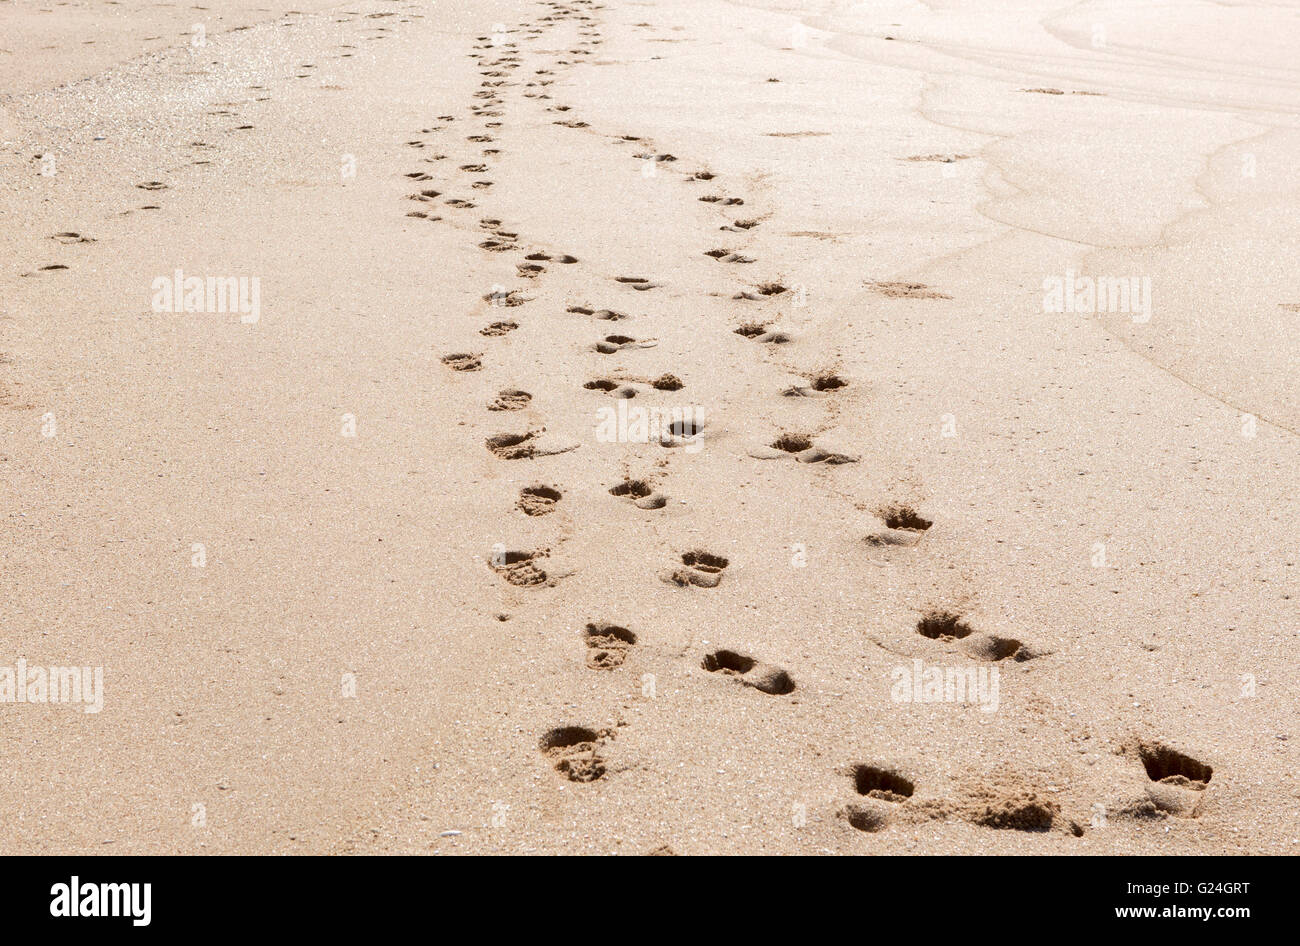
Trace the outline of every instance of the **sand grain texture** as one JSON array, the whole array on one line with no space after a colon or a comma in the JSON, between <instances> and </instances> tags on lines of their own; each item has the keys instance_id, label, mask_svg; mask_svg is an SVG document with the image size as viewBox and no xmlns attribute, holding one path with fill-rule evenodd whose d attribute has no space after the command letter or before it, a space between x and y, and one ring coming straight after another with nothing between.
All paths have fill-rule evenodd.
<instances>
[{"instance_id":1,"label":"sand grain texture","mask_svg":"<svg viewBox=\"0 0 1300 946\"><path fill-rule=\"evenodd\" d=\"M1167 4L1149 11L1063 3L861 6L705 0L308 4L187 10L83 1L70 5L1 4L0 454L5 665L103 667L105 708L4 703L4 853L1295 853L1297 470L1300 196L1300 23L1284 8ZM174 274L258 278L259 312L155 311L153 281ZM1046 281L1068 275L1150 279L1151 312L1046 310ZM933 669L997 677L997 704L900 699L899 682Z\"/></svg>"}]
</instances>

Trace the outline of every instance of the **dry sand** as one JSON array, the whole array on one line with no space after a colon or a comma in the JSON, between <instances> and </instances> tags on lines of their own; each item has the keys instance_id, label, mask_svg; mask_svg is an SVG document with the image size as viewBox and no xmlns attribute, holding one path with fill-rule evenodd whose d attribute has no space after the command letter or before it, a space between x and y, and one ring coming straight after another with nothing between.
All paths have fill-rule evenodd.
<instances>
[{"instance_id":1,"label":"dry sand","mask_svg":"<svg viewBox=\"0 0 1300 946\"><path fill-rule=\"evenodd\" d=\"M102 712L41 702L1 703L3 853L1295 853L1295 781L1299 384L1300 14L1294 6L938 3L516 2L171 5L1 2L0 403L2 667L103 667ZM185 275L258 279L257 313L156 311L154 282ZM1149 311L1050 311L1044 286L1069 274L1150 281ZM982 700L901 699L913 673L983 674ZM599 426L618 408L686 422L659 437Z\"/></svg>"}]
</instances>

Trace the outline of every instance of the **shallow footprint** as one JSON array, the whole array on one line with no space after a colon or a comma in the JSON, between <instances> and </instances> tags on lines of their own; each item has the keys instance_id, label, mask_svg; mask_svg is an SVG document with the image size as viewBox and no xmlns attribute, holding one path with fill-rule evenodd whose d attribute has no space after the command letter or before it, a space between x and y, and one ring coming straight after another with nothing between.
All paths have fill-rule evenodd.
<instances>
[{"instance_id":1,"label":"shallow footprint","mask_svg":"<svg viewBox=\"0 0 1300 946\"><path fill-rule=\"evenodd\" d=\"M617 335L610 335L595 344L595 351L604 354L611 354L626 349L654 347L658 344L657 340L638 340L629 336Z\"/></svg>"},{"instance_id":2,"label":"shallow footprint","mask_svg":"<svg viewBox=\"0 0 1300 946\"><path fill-rule=\"evenodd\" d=\"M548 514L553 511L562 497L562 493L553 487L542 485L534 485L522 488L517 505L519 509L529 516L539 516Z\"/></svg>"},{"instance_id":3,"label":"shallow footprint","mask_svg":"<svg viewBox=\"0 0 1300 946\"><path fill-rule=\"evenodd\" d=\"M661 574L661 580L680 587L691 587L713 588L719 585L725 569L729 563L727 558L697 549L683 553L681 557L682 567Z\"/></svg>"},{"instance_id":4,"label":"shallow footprint","mask_svg":"<svg viewBox=\"0 0 1300 946\"><path fill-rule=\"evenodd\" d=\"M442 356L441 362L455 371L462 372L478 371L482 368L481 355L468 353L455 353Z\"/></svg>"},{"instance_id":5,"label":"shallow footprint","mask_svg":"<svg viewBox=\"0 0 1300 946\"><path fill-rule=\"evenodd\" d=\"M512 411L524 409L531 400L532 396L529 392L516 389L502 389L490 404L486 408L491 411Z\"/></svg>"}]
</instances>

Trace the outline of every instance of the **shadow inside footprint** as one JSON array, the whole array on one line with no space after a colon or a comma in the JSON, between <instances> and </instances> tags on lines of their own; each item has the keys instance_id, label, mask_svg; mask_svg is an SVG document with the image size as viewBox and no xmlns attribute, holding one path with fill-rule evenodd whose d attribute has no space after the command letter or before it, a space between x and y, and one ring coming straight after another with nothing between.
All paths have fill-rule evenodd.
<instances>
[{"instance_id":1,"label":"shadow inside footprint","mask_svg":"<svg viewBox=\"0 0 1300 946\"><path fill-rule=\"evenodd\" d=\"M937 640L957 640L965 638L973 633L973 629L961 620L961 615L939 610L932 610L925 613L919 621L916 627L917 632L927 638Z\"/></svg>"},{"instance_id":2,"label":"shadow inside footprint","mask_svg":"<svg viewBox=\"0 0 1300 946\"><path fill-rule=\"evenodd\" d=\"M888 802L901 802L913 795L915 785L909 780L893 770L865 764L856 764L851 770L855 791L861 795Z\"/></svg>"},{"instance_id":3,"label":"shadow inside footprint","mask_svg":"<svg viewBox=\"0 0 1300 946\"><path fill-rule=\"evenodd\" d=\"M604 738L602 734L584 727L567 726L550 730L539 740L539 749L552 763L555 769L570 781L581 783L592 782L602 777L607 770L597 753Z\"/></svg>"},{"instance_id":4,"label":"shadow inside footprint","mask_svg":"<svg viewBox=\"0 0 1300 946\"><path fill-rule=\"evenodd\" d=\"M877 514L886 528L866 537L867 544L879 547L890 546L914 546L919 542L924 532L930 528L933 522L920 516L912 507L900 504L893 504L878 509Z\"/></svg>"},{"instance_id":5,"label":"shadow inside footprint","mask_svg":"<svg viewBox=\"0 0 1300 946\"><path fill-rule=\"evenodd\" d=\"M639 508L649 510L664 508L668 498L654 491L650 484L644 480L634 479L629 479L610 488L609 494L629 499Z\"/></svg>"},{"instance_id":6,"label":"shadow inside footprint","mask_svg":"<svg viewBox=\"0 0 1300 946\"><path fill-rule=\"evenodd\" d=\"M616 625L604 623L587 623L584 632L584 640L589 651L587 657L587 667L594 669L613 669L622 665L625 661L631 648L635 645L637 639L635 634L626 628Z\"/></svg>"},{"instance_id":7,"label":"shadow inside footprint","mask_svg":"<svg viewBox=\"0 0 1300 946\"><path fill-rule=\"evenodd\" d=\"M682 554L681 560L684 567L665 573L661 576L664 581L681 587L693 587L714 588L720 583L723 571L729 563L727 559L701 550L692 550Z\"/></svg>"},{"instance_id":8,"label":"shadow inside footprint","mask_svg":"<svg viewBox=\"0 0 1300 946\"><path fill-rule=\"evenodd\" d=\"M786 671L778 667L762 663L749 656L730 650L718 650L704 656L702 667L709 672L731 677L743 684L772 695L787 695L795 690L795 683Z\"/></svg>"},{"instance_id":9,"label":"shadow inside footprint","mask_svg":"<svg viewBox=\"0 0 1300 946\"><path fill-rule=\"evenodd\" d=\"M528 516L539 516L548 514L553 511L556 505L562 497L562 493L555 488L543 485L535 485L521 489L517 507Z\"/></svg>"}]
</instances>

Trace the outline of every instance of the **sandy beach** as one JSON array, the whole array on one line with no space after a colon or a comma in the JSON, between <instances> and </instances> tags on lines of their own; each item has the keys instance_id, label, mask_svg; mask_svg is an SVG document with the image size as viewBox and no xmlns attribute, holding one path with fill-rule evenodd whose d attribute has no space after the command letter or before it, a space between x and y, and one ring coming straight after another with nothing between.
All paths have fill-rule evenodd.
<instances>
[{"instance_id":1,"label":"sandy beach","mask_svg":"<svg viewBox=\"0 0 1300 946\"><path fill-rule=\"evenodd\" d=\"M3 854L1297 854L1300 428L1300 5L695 0L222 1L207 7L106 0L0 2L0 596Z\"/></svg>"}]
</instances>

